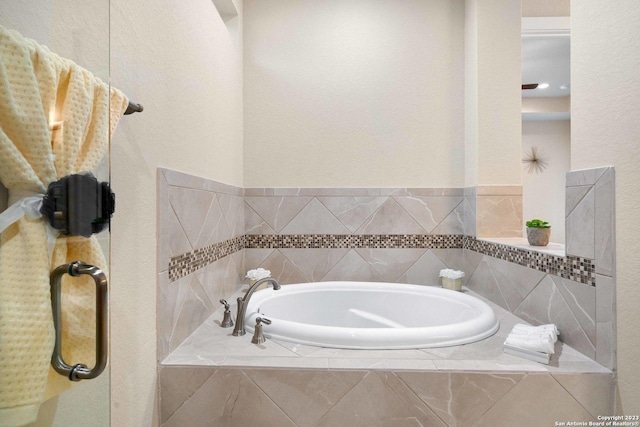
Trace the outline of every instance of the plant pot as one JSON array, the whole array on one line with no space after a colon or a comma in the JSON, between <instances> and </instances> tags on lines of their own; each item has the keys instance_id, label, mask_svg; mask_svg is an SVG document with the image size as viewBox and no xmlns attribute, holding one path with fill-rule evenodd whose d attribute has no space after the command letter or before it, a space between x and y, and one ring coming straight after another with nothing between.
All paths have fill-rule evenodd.
<instances>
[{"instance_id":1,"label":"plant pot","mask_svg":"<svg viewBox=\"0 0 640 427\"><path fill-rule=\"evenodd\" d=\"M527 227L527 235L528 243L533 246L547 246L549 242L551 229L549 228L533 228Z\"/></svg>"}]
</instances>

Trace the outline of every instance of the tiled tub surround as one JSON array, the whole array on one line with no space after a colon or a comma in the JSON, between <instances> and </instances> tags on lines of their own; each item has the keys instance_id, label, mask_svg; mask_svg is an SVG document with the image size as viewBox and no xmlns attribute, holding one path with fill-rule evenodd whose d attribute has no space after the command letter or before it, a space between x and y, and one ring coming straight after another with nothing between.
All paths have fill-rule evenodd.
<instances>
[{"instance_id":1,"label":"tiled tub surround","mask_svg":"<svg viewBox=\"0 0 640 427\"><path fill-rule=\"evenodd\" d=\"M463 188L439 189L345 189L258 189L250 188L245 190L245 221L247 244L245 251L245 264L247 268L268 268L281 283L291 283L339 280L399 282L418 284L436 284L439 270L446 268L462 268L463 207Z\"/></svg>"},{"instance_id":2,"label":"tiled tub surround","mask_svg":"<svg viewBox=\"0 0 640 427\"><path fill-rule=\"evenodd\" d=\"M409 419L423 420L424 425L539 425L567 419L586 420L613 412L613 374L601 365L613 366L615 337L598 334L603 327L614 332L614 278L600 274L595 250L596 287L518 265L515 257L505 261L492 256L499 246L491 246L487 255L469 249L436 247L400 248L324 247L327 241L363 242L376 235L398 242L387 236L442 235L456 235L456 243L476 225L469 217L476 207L475 189L430 190L238 189L170 171L159 171L159 186L159 229L171 236L175 231L160 226L180 227L186 236L190 221L163 215L162 207L169 204L168 189L198 197L201 191L229 196L244 202L244 212L216 222L217 227L245 216L244 231L202 246L182 247L160 232L158 333L160 368L160 407L163 425L241 425L261 422L265 425L341 425L395 425ZM247 268L268 267L282 283L338 279L431 282L442 266L466 270L468 286L495 302L494 309L502 315L499 334L479 343L443 349L395 351L390 354L314 348L271 341L260 347L250 344L250 337L227 337L227 331L216 325L220 312L205 320L223 295L232 301ZM601 366L566 344L561 344L550 367L502 354L501 345L515 319L505 308L534 323L546 322L549 315L567 331L567 324L588 337L571 346L595 356ZM201 259L169 284L169 260L182 256L181 263L193 261L190 253ZM424 210L426 202L434 202L441 196L440 206L456 205L446 214L432 215L438 208ZM195 357L199 363L218 365L198 367L178 366ZM422 207L422 213L411 215L407 203ZM574 257L591 259L581 252L568 253ZM511 384L495 392L494 383ZM177 218L180 208L170 207ZM299 248L310 241L311 248ZM184 242L179 232L177 243ZM323 209L332 213L335 222Z\"/></svg>"},{"instance_id":3,"label":"tiled tub surround","mask_svg":"<svg viewBox=\"0 0 640 427\"><path fill-rule=\"evenodd\" d=\"M218 311L164 361L160 371L160 410L162 426L200 425L331 426L354 425L381 426L398 425L470 426L518 425L525 426L553 425L554 421L569 419L584 421L595 420L598 415L613 413L613 373L566 345L558 342L550 365L543 365L502 353L502 344L513 325L522 320L486 299L500 319L501 329L493 336L480 342L454 347L414 350L371 351L321 348L270 340L259 346L250 343L250 336L232 337L229 330L219 327L222 311Z\"/></svg>"},{"instance_id":4,"label":"tiled tub surround","mask_svg":"<svg viewBox=\"0 0 640 427\"><path fill-rule=\"evenodd\" d=\"M220 306L219 299L227 297L237 291L243 282L244 270L243 252L244 232L243 189L170 170L159 168L157 172L158 228L158 255L157 264L158 276L157 309L158 359L162 360L191 334Z\"/></svg>"},{"instance_id":5,"label":"tiled tub surround","mask_svg":"<svg viewBox=\"0 0 640 427\"><path fill-rule=\"evenodd\" d=\"M441 268L452 268L467 271L465 281L478 292L505 308L524 315L533 323L553 321L564 326L563 338L580 350L609 367L614 367L615 329L613 323L613 278L599 274L598 262L585 256L587 250L563 257L462 235L469 226L468 216L473 214L480 193L502 193L509 198L518 188L431 189L242 189L162 169L159 173L160 193L164 185L170 215L159 223L170 222L163 247L172 254L169 267L160 272L161 287L175 281L178 285L158 294L169 319L160 318L163 349L172 349L191 333L219 305L218 298L227 297L241 285L243 272L249 268L266 267L282 284L332 280L380 281L435 285ZM585 241L595 241L596 229L602 235L608 228L600 223L612 221L613 215L601 206L613 206L613 169L605 168L600 171L581 171L568 174L567 183L579 189L567 192L568 221L575 217L588 222L590 212L594 238ZM585 215L575 216L574 211L585 203L593 203L593 209L584 208ZM608 256L603 264L612 265L611 244L599 256ZM197 231L184 229L194 221L198 224L208 222ZM234 201L233 209L222 209L225 199ZM204 247L200 237L203 233L213 236ZM167 265L166 255L159 263L159 270ZM512 270L505 279L500 270ZM215 200L220 204L220 209L211 209ZM160 360L169 353L164 350L159 353ZM188 246L193 239L202 243ZM602 203L596 204L596 193ZM597 279L602 285L594 288ZM170 188L174 199L167 195ZM180 247L191 250L182 253Z\"/></svg>"}]
</instances>

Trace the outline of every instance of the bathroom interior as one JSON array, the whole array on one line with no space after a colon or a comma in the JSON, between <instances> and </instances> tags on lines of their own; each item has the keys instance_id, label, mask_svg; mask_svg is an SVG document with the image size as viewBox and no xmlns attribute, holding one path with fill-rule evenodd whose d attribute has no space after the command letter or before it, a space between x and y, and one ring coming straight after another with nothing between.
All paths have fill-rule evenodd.
<instances>
[{"instance_id":1,"label":"bathroom interior","mask_svg":"<svg viewBox=\"0 0 640 427\"><path fill-rule=\"evenodd\" d=\"M595 0L492 0L410 0L399 2L375 0L212 0L178 1L71 0L1 1L0 25L33 39L85 68L145 108L121 118L111 132L108 153L94 172L116 192L116 207L109 230L96 235L106 257L104 268L109 278L109 362L105 372L43 400L33 426L182 426L186 425L345 426L540 426L571 422L603 422L622 415L637 426L640 413L640 335L635 317L640 291L634 282L638 267L637 181L638 90L640 8L631 0L607 8ZM350 350L296 344L270 339L261 345L251 344L251 333L237 337L221 327L223 298L231 302L247 288L246 271L265 267L281 285L334 281L382 282L440 286L438 271L447 268L464 271L464 290L490 305L501 326L491 337L464 345L404 350ZM515 323L557 324L561 340L548 366L503 353L502 344ZM531 247L526 240L525 221L538 217L551 223L551 243L546 247ZM0 209L10 206L11 192L0 186ZM552 80L548 89L523 90L521 85ZM0 392L0 421L7 405ZM526 162L535 152L539 163Z\"/></svg>"}]
</instances>

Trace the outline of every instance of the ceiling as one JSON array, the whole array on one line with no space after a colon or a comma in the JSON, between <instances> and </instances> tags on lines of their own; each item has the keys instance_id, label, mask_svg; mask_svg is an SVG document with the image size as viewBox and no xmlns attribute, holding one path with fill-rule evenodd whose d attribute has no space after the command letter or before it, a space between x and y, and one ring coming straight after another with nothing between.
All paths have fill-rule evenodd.
<instances>
[{"instance_id":1,"label":"ceiling","mask_svg":"<svg viewBox=\"0 0 640 427\"><path fill-rule=\"evenodd\" d=\"M522 41L522 83L548 83L549 87L545 89L523 90L523 97L561 97L570 95L570 38L569 34L553 35L529 35L523 34ZM567 85L567 89L562 89L563 85Z\"/></svg>"},{"instance_id":2,"label":"ceiling","mask_svg":"<svg viewBox=\"0 0 640 427\"><path fill-rule=\"evenodd\" d=\"M523 98L565 97L570 95L570 35L571 21L569 16L542 16L538 17L522 17L522 84L537 83L548 83L549 87L545 89L540 88L522 91Z\"/></svg>"}]
</instances>

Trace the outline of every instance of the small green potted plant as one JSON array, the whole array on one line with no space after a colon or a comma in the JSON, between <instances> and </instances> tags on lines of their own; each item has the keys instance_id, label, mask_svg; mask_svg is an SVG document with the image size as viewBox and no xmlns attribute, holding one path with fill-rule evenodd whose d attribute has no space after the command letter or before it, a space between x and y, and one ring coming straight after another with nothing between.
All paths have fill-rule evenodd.
<instances>
[{"instance_id":1,"label":"small green potted plant","mask_svg":"<svg viewBox=\"0 0 640 427\"><path fill-rule=\"evenodd\" d=\"M526 222L527 232L527 238L530 245L535 246L547 246L549 242L551 227L548 222L537 219L533 219Z\"/></svg>"}]
</instances>

